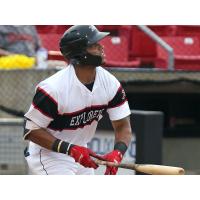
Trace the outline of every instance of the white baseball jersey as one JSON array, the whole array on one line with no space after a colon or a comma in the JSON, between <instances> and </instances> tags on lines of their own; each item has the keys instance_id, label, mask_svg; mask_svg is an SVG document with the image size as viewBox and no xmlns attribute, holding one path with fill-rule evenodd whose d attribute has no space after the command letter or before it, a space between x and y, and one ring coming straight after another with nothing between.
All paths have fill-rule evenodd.
<instances>
[{"instance_id":1,"label":"white baseball jersey","mask_svg":"<svg viewBox=\"0 0 200 200\"><path fill-rule=\"evenodd\" d=\"M102 117L105 112L108 112L111 121L121 119L131 114L124 90L118 80L110 73L101 67L96 67L96 75L92 91L91 91L83 84L79 80L76 75L73 65L69 65L68 67L60 71L38 84L34 98L31 107L25 115L25 117L33 122L40 127L45 128L53 135L59 139L66 141L70 143L85 146L91 139L94 136L98 122ZM33 154L39 151L43 148L36 144L30 142L29 147L29 152ZM49 154L55 153L49 151Z\"/></svg>"}]
</instances>

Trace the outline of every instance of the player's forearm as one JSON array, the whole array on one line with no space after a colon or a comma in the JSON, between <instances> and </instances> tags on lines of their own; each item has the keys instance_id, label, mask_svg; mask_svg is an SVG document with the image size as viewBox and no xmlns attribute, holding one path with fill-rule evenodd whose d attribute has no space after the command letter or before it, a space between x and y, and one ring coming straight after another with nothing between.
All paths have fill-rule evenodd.
<instances>
[{"instance_id":1,"label":"player's forearm","mask_svg":"<svg viewBox=\"0 0 200 200\"><path fill-rule=\"evenodd\" d=\"M52 135L49 133L44 129L36 129L38 130L33 130L27 135L26 139L27 139L47 149L52 150L52 146L55 141L57 138Z\"/></svg>"},{"instance_id":2,"label":"player's forearm","mask_svg":"<svg viewBox=\"0 0 200 200\"><path fill-rule=\"evenodd\" d=\"M66 154L74 158L75 162L77 162L84 166L85 167L93 168L95 169L99 166L90 158L91 154L93 157L98 157L98 155L97 155L89 149L85 147L83 147L66 142L58 139L53 136L44 129L38 129L30 132L25 138L45 148L58 153L62 153L66 155Z\"/></svg>"},{"instance_id":3,"label":"player's forearm","mask_svg":"<svg viewBox=\"0 0 200 200\"><path fill-rule=\"evenodd\" d=\"M55 152L60 153L71 155L69 154L68 154L71 148L76 145L71 144L65 141L59 139L55 137L48 132L44 129L34 129L36 130L32 130L25 138L35 143L36 144L40 145L40 146Z\"/></svg>"},{"instance_id":4,"label":"player's forearm","mask_svg":"<svg viewBox=\"0 0 200 200\"><path fill-rule=\"evenodd\" d=\"M115 145L118 142L123 142L128 146L131 140L132 136L132 131L130 123L130 118L128 117L125 118L117 121L113 121L112 124L114 129L115 135Z\"/></svg>"},{"instance_id":5,"label":"player's forearm","mask_svg":"<svg viewBox=\"0 0 200 200\"><path fill-rule=\"evenodd\" d=\"M130 141L131 143L132 133L132 132L130 128L124 128L123 130L115 132L115 144L119 142L122 142L126 144L128 148Z\"/></svg>"},{"instance_id":6,"label":"player's forearm","mask_svg":"<svg viewBox=\"0 0 200 200\"><path fill-rule=\"evenodd\" d=\"M128 147L132 137L132 132L130 123L130 119L131 118L127 117L120 120L114 121L112 123L114 129L115 135L115 141L114 150L118 150L119 151L124 155L127 150Z\"/></svg>"}]
</instances>

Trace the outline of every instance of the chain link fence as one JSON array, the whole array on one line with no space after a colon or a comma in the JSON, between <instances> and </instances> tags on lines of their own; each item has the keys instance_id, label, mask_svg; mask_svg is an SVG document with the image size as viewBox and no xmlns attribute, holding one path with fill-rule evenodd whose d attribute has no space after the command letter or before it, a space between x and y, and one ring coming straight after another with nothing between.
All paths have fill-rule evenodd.
<instances>
[{"instance_id":1,"label":"chain link fence","mask_svg":"<svg viewBox=\"0 0 200 200\"><path fill-rule=\"evenodd\" d=\"M0 101L0 118L6 118L15 116L23 116L23 113L27 111L32 101L34 94L36 85L41 81L57 72L64 67L59 68L49 69L44 70L42 69L16 70L0 70L0 92L1 96ZM122 70L110 69L109 67L110 72L117 77L120 82L124 85L129 85L129 86L133 85L150 84L159 84L157 83L163 84L176 83L184 81L184 82L193 83L198 86L200 83L200 72L183 72L175 73L171 72L149 71L142 71Z\"/></svg>"},{"instance_id":2,"label":"chain link fence","mask_svg":"<svg viewBox=\"0 0 200 200\"><path fill-rule=\"evenodd\" d=\"M32 69L34 70L16 70L8 71L4 70L0 71L0 80L1 82L0 87L0 91L1 95L0 104L3 111L5 107L5 112L0 112L0 117L10 117L15 114L10 115L9 112L9 108L10 110L14 110L16 111L16 115L20 116L21 113L26 112L32 100L35 90L36 85L42 80L56 72L57 71L52 69L50 70L36 70ZM6 112L6 108L8 109Z\"/></svg>"},{"instance_id":3,"label":"chain link fence","mask_svg":"<svg viewBox=\"0 0 200 200\"><path fill-rule=\"evenodd\" d=\"M4 119L0 119L0 174L27 174L28 172L27 167L23 154L26 144L27 146L26 142L22 141L23 129L23 119L14 119L2 118Z\"/></svg>"}]
</instances>

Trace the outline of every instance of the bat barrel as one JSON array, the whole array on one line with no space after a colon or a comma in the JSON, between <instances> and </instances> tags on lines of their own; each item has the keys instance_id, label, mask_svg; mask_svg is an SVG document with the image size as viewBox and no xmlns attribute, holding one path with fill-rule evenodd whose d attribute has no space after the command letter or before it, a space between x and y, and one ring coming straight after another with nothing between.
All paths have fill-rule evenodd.
<instances>
[{"instance_id":1,"label":"bat barrel","mask_svg":"<svg viewBox=\"0 0 200 200\"><path fill-rule=\"evenodd\" d=\"M135 164L135 170L148 174L157 175L184 175L185 173L184 169L179 167L168 166L160 165L143 164Z\"/></svg>"}]
</instances>

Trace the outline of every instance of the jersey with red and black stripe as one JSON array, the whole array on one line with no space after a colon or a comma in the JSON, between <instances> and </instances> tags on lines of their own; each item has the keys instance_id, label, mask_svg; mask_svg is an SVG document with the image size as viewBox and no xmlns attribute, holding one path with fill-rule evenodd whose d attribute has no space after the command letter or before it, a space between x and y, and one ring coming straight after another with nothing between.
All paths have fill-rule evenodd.
<instances>
[{"instance_id":1,"label":"jersey with red and black stripe","mask_svg":"<svg viewBox=\"0 0 200 200\"><path fill-rule=\"evenodd\" d=\"M79 145L86 145L91 139L94 136L98 122L101 119L105 112L107 112L111 121L121 119L130 115L130 111L125 92L124 91L119 81L111 74L106 70L101 67L96 67L96 75L93 87L91 92L84 84L82 84L76 76L75 70L73 65L69 65L64 69L51 76L37 85L35 95L28 111L25 115L25 117L35 123L40 127L45 128L56 137L71 143Z\"/></svg>"}]
</instances>

